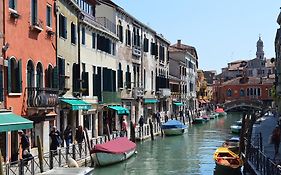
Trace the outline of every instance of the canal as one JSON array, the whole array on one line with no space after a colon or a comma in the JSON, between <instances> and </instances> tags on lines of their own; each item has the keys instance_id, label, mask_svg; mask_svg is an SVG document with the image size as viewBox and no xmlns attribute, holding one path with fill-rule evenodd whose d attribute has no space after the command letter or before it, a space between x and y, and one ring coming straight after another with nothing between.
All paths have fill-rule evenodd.
<instances>
[{"instance_id":1,"label":"canal","mask_svg":"<svg viewBox=\"0 0 281 175\"><path fill-rule=\"evenodd\" d=\"M213 158L213 154L217 147L221 146L224 140L233 136L230 132L230 126L235 121L240 119L242 115L238 113L230 113L225 117L214 119L204 124L190 125L187 133L181 136L167 137L162 138L157 136L154 141L149 140L138 143L137 148L138 153L127 161L113 165L104 167L96 168L94 174L97 175L104 175L108 174L117 175L190 175L210 175L214 174L215 166Z\"/></svg>"}]
</instances>

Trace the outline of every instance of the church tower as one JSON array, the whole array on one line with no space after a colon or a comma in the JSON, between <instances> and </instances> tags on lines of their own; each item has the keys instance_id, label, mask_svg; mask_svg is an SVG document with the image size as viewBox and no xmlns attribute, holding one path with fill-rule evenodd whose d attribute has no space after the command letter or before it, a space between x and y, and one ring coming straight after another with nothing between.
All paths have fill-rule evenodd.
<instances>
[{"instance_id":1,"label":"church tower","mask_svg":"<svg viewBox=\"0 0 281 175\"><path fill-rule=\"evenodd\" d=\"M261 40L261 36L259 36L259 40L257 41L257 45L256 58L261 59L263 60L264 58L263 41Z\"/></svg>"}]
</instances>

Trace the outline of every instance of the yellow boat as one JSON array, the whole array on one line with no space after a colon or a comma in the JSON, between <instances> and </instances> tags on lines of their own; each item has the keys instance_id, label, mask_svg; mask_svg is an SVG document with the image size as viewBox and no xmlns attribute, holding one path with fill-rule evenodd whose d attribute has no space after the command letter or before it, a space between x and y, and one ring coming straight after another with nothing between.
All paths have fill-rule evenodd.
<instances>
[{"instance_id":1,"label":"yellow boat","mask_svg":"<svg viewBox=\"0 0 281 175\"><path fill-rule=\"evenodd\" d=\"M243 162L239 156L227 148L225 147L220 147L215 151L214 155L214 159L217 166L216 168L231 170L240 170L243 164Z\"/></svg>"}]
</instances>

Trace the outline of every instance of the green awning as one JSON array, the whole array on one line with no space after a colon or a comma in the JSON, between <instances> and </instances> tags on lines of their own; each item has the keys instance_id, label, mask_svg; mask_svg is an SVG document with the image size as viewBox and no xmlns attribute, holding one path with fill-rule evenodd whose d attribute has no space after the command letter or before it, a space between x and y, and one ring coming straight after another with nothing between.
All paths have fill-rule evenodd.
<instances>
[{"instance_id":1,"label":"green awning","mask_svg":"<svg viewBox=\"0 0 281 175\"><path fill-rule=\"evenodd\" d=\"M146 104L150 104L157 103L159 101L156 99L144 99L144 103Z\"/></svg>"},{"instance_id":2,"label":"green awning","mask_svg":"<svg viewBox=\"0 0 281 175\"><path fill-rule=\"evenodd\" d=\"M0 132L4 132L11 131L27 129L33 128L33 121L31 121L27 119L17 115L11 112L1 112L0 115Z\"/></svg>"},{"instance_id":3,"label":"green awning","mask_svg":"<svg viewBox=\"0 0 281 175\"><path fill-rule=\"evenodd\" d=\"M174 102L173 104L176 106L183 106L183 103L181 102Z\"/></svg>"},{"instance_id":4,"label":"green awning","mask_svg":"<svg viewBox=\"0 0 281 175\"><path fill-rule=\"evenodd\" d=\"M108 108L112 109L118 112L116 113L119 115L129 115L129 110L128 109L121 106L108 106Z\"/></svg>"},{"instance_id":5,"label":"green awning","mask_svg":"<svg viewBox=\"0 0 281 175\"><path fill-rule=\"evenodd\" d=\"M71 105L71 109L74 110L87 110L91 109L91 104L79 99L73 99L63 98L59 100L61 100L61 101L66 103L70 105Z\"/></svg>"}]
</instances>

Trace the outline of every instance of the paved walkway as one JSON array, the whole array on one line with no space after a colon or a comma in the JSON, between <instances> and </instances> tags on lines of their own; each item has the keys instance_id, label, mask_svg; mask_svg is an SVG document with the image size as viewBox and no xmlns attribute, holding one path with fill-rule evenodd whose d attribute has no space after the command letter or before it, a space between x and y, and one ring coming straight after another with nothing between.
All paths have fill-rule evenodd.
<instances>
[{"instance_id":1,"label":"paved walkway","mask_svg":"<svg viewBox=\"0 0 281 175\"><path fill-rule=\"evenodd\" d=\"M267 115L263 117L262 118L263 121L259 124L255 124L253 130L253 135L255 135L261 133L262 135L263 146L265 155L271 159L274 159L274 145L272 144L270 144L270 137L274 128L276 127L278 118L273 116L274 115ZM281 160L281 148L279 148L279 153L276 157L275 160Z\"/></svg>"}]
</instances>

